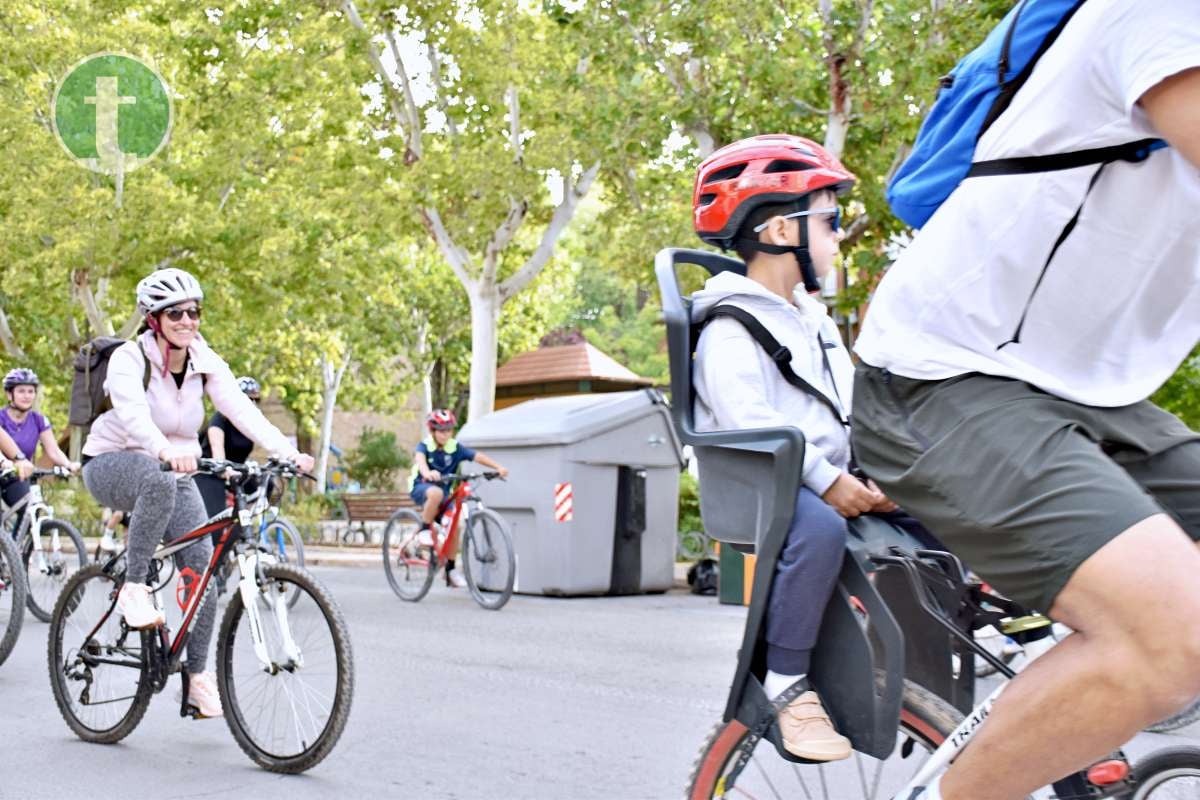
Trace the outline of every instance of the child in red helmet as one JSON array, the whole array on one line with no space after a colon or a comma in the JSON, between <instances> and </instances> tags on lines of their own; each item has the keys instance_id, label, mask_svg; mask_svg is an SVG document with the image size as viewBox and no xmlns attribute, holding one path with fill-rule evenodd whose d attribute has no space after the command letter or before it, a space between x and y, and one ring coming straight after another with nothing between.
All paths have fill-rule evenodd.
<instances>
[{"instance_id":1,"label":"child in red helmet","mask_svg":"<svg viewBox=\"0 0 1200 800\"><path fill-rule=\"evenodd\" d=\"M431 527L449 488L449 482L443 478L456 474L463 461L474 461L499 472L505 478L509 471L485 454L459 444L453 435L458 422L454 413L451 409L436 409L427 414L426 423L431 435L417 445L410 479L410 493L415 504L422 509L423 532ZM465 587L465 581L455 566L455 559L449 558L445 566L446 585L456 588ZM450 531L447 552L455 553L457 531Z\"/></svg>"},{"instance_id":2,"label":"child in red helmet","mask_svg":"<svg viewBox=\"0 0 1200 800\"><path fill-rule=\"evenodd\" d=\"M777 426L798 426L806 437L802 487L771 586L766 619L767 673L763 688L774 699L807 673L819 626L841 566L847 532L845 519L867 512L896 509L880 491L851 475L848 424L853 366L826 307L812 295L831 272L842 237L837 195L856 180L833 155L812 141L797 136L773 135L752 137L718 150L699 166L694 192L694 225L703 241L736 251L746 265L746 273L721 272L693 296L693 322L704 325L695 354L696 423L700 430L722 430ZM848 758L852 744L835 730L815 691L805 691L781 710L778 722L787 751L818 762ZM734 306L750 314L792 353L790 368L824 398L815 397L785 380L773 359L736 318L707 316L716 305Z\"/></svg>"}]
</instances>

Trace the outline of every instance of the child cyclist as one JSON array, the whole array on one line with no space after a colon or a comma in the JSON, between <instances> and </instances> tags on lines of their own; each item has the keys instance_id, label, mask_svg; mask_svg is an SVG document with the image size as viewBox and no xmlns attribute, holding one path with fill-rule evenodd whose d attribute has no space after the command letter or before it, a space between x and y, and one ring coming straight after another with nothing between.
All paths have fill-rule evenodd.
<instances>
[{"instance_id":1,"label":"child cyclist","mask_svg":"<svg viewBox=\"0 0 1200 800\"><path fill-rule=\"evenodd\" d=\"M423 528L419 535L424 536L435 520L441 504L450 490L449 477L456 474L463 461L473 461L498 471L501 477L507 477L508 470L484 454L459 443L454 437L457 421L454 412L448 409L437 409L427 414L426 423L430 436L417 445L410 480L411 499L422 509ZM445 564L445 578L448 586L459 588L465 585L465 581L455 566L455 560L452 556ZM447 551L453 556L457 546L457 531L450 531Z\"/></svg>"},{"instance_id":2,"label":"child cyclist","mask_svg":"<svg viewBox=\"0 0 1200 800\"><path fill-rule=\"evenodd\" d=\"M848 426L853 366L825 306L812 295L831 271L842 239L837 195L856 181L835 157L812 141L788 134L751 137L718 150L700 165L694 186L694 228L705 242L736 251L746 265L745 275L729 271L713 276L693 298L693 322L703 324L695 355L696 423L704 431L783 426L799 427L806 438L802 487L796 500L794 516L772 580L766 618L767 672L764 689L774 699L807 673L820 623L840 570L847 532L846 519L863 513L895 511L895 507L877 488L851 476ZM778 720L785 748L795 755L818 762L848 758L852 744L835 730L816 693L808 690L783 707ZM738 319L708 314L717 305L734 306L752 316L792 353L790 367L820 398L786 380L769 354Z\"/></svg>"}]
</instances>

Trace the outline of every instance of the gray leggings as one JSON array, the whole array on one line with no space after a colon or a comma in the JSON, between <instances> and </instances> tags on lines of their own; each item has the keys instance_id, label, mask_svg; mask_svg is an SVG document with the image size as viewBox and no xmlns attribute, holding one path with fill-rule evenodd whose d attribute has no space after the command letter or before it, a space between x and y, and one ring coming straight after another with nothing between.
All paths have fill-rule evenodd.
<instances>
[{"instance_id":1,"label":"gray leggings","mask_svg":"<svg viewBox=\"0 0 1200 800\"><path fill-rule=\"evenodd\" d=\"M160 542L172 540L202 525L207 518L200 494L192 480L161 470L159 461L142 454L130 452L112 452L91 458L83 468L82 475L87 489L102 505L131 514L126 553L128 581L143 582L147 580L151 557ZM216 605L211 595L199 610L187 647L187 672L194 674L204 671L215 619ZM207 567L212 555L211 537L205 536L176 554L176 563L201 575Z\"/></svg>"}]
</instances>

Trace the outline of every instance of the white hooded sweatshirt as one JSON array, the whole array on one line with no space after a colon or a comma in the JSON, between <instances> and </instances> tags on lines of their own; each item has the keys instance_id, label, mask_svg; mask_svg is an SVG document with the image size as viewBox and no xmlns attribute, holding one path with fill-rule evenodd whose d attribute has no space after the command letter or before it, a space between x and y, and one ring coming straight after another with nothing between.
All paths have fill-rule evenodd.
<instances>
[{"instance_id":1,"label":"white hooded sweatshirt","mask_svg":"<svg viewBox=\"0 0 1200 800\"><path fill-rule=\"evenodd\" d=\"M849 431L824 403L786 382L770 356L738 321L720 316L705 326L695 353L694 386L696 394L695 417L698 430L707 431L789 426L802 430L807 444L803 465L803 483L821 496L850 464ZM693 321L700 320L717 304L735 305L754 315L792 355L792 371L827 396L849 416L854 366L824 303L806 294L799 284L791 304L755 281L729 271L709 278L704 288L693 295ZM829 370L820 352L823 342Z\"/></svg>"}]
</instances>

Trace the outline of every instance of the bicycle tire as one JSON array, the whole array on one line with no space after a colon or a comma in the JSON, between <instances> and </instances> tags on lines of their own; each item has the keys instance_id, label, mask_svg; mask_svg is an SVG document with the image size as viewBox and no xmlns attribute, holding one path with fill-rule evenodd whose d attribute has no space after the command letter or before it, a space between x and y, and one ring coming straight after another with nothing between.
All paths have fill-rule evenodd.
<instances>
[{"instance_id":1,"label":"bicycle tire","mask_svg":"<svg viewBox=\"0 0 1200 800\"><path fill-rule=\"evenodd\" d=\"M1196 698L1187 708L1148 727L1144 730L1155 733L1171 733L1200 721L1200 698Z\"/></svg>"},{"instance_id":2,"label":"bicycle tire","mask_svg":"<svg viewBox=\"0 0 1200 800\"><path fill-rule=\"evenodd\" d=\"M71 542L75 550L75 559L62 552L43 551L51 562L49 574L44 574L34 567L35 573L30 572L34 554L32 533L26 525L21 544L22 565L25 571L27 590L27 608L40 622L49 622L58 595L72 573L68 569L72 561L77 561L80 570L90 562L82 534L70 523L60 519L48 518L41 522L41 534L44 545L49 539L49 532L55 529L60 530L60 540L65 535ZM57 582L62 584L56 592L53 584ZM46 589L54 596L48 596Z\"/></svg>"},{"instance_id":3,"label":"bicycle tire","mask_svg":"<svg viewBox=\"0 0 1200 800\"><path fill-rule=\"evenodd\" d=\"M1187 785L1180 787L1177 783L1164 798L1188 798L1200 796L1200 748L1185 746L1163 749L1149 754L1134 764L1132 770L1136 786L1129 800L1155 800L1155 791L1170 781L1185 780Z\"/></svg>"},{"instance_id":4,"label":"bicycle tire","mask_svg":"<svg viewBox=\"0 0 1200 800\"><path fill-rule=\"evenodd\" d=\"M137 727L148 708L153 692L152 684L145 662L147 648L152 632L129 632L139 638L141 666L129 709L108 727L98 728L90 726L73 710L66 671L67 663L64 642L69 616L80 608L88 581L111 582L111 587L101 586L97 590L102 601L112 603L111 593L119 588L121 581L105 571L102 565L90 564L72 575L59 596L51 617L47 648L48 666L53 694L61 715L68 726L79 738L92 743L111 744L121 741ZM112 609L111 615L119 615L119 611Z\"/></svg>"},{"instance_id":5,"label":"bicycle tire","mask_svg":"<svg viewBox=\"0 0 1200 800\"><path fill-rule=\"evenodd\" d=\"M507 525L501 516L490 509L478 508L471 513L463 538L462 553L464 575L471 595L482 608L489 610L500 610L512 596L516 575L516 565L513 541Z\"/></svg>"},{"instance_id":6,"label":"bicycle tire","mask_svg":"<svg viewBox=\"0 0 1200 800\"><path fill-rule=\"evenodd\" d=\"M417 531L424 525L421 516L411 509L398 509L389 518L383 534L381 546L384 569L389 584L397 596L408 602L418 602L430 591L437 568L437 560L432 546L422 545L411 540L415 534L404 529L411 524Z\"/></svg>"},{"instance_id":7,"label":"bicycle tire","mask_svg":"<svg viewBox=\"0 0 1200 800\"><path fill-rule=\"evenodd\" d=\"M962 714L943 700L922 687L906 680L898 734L932 752L955 728L963 718ZM750 732L742 723L735 720L717 725L702 746L691 773L686 796L687 800L706 800L717 797L718 783L735 758ZM817 775L817 770L843 763L851 773L853 769L848 762L831 762L822 768L788 763L798 777L800 770L808 769ZM764 740L757 745L781 766L786 763L776 755L772 746ZM877 783L875 797L862 793L863 800L874 800L891 797L892 787L885 787L882 794L877 794L879 787ZM782 796L763 771L763 776L777 798ZM791 796L818 799L805 788L805 795L798 791ZM844 796L830 794L822 776L822 785L825 790L823 799ZM860 754L854 753L848 761L853 762ZM743 774L743 779L752 772L748 769ZM905 745L892 755L903 752Z\"/></svg>"},{"instance_id":8,"label":"bicycle tire","mask_svg":"<svg viewBox=\"0 0 1200 800\"><path fill-rule=\"evenodd\" d=\"M14 540L4 531L0 531L0 613L3 627L0 631L0 665L5 662L13 650L18 639L23 625L27 591L19 551Z\"/></svg>"},{"instance_id":9,"label":"bicycle tire","mask_svg":"<svg viewBox=\"0 0 1200 800\"><path fill-rule=\"evenodd\" d=\"M305 567L305 562L303 542L299 533L292 523L284 517L277 517L266 526L264 535L272 553L279 563L292 564L301 568ZM288 607L294 607L300 596L298 589L288 594ZM285 542L284 549L280 552L275 532L277 528L281 530Z\"/></svg>"},{"instance_id":10,"label":"bicycle tire","mask_svg":"<svg viewBox=\"0 0 1200 800\"><path fill-rule=\"evenodd\" d=\"M291 583L297 586L314 601L331 636L336 662L336 675L329 718L311 743L295 754L279 755L257 740L238 702L238 692L232 677L238 633L238 624L244 612L243 598L240 592L234 593L223 617L218 640L218 684L227 725L241 749L259 766L271 772L297 774L316 766L330 753L342 734L349 714L354 688L354 661L348 630L340 609L326 588L308 572L292 565L271 564L261 570L269 582L260 587L260 594L271 591L274 584ZM293 678L307 668L306 664L290 669L282 668L273 673L257 669L257 677L268 676L265 680L277 678L282 682ZM270 628L270 620L263 620L265 628ZM297 637L308 643L312 637Z\"/></svg>"}]
</instances>

